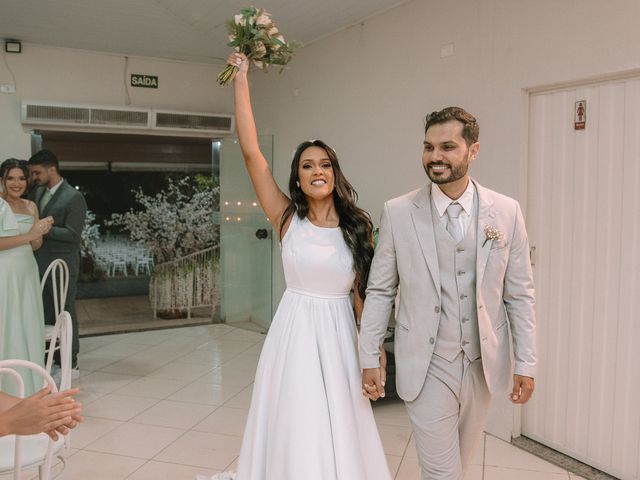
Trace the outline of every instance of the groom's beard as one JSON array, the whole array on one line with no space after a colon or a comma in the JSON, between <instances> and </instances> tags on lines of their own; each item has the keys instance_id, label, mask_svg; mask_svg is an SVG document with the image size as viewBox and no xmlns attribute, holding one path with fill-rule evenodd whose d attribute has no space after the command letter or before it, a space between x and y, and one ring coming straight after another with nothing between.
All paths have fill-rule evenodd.
<instances>
[{"instance_id":1,"label":"groom's beard","mask_svg":"<svg viewBox=\"0 0 640 480\"><path fill-rule=\"evenodd\" d=\"M438 184L445 184L454 182L462 178L467 174L470 162L469 161L470 154L468 154L465 162L454 167L447 163L443 162L431 162L424 166L423 167L427 175L432 182ZM445 165L449 168L448 173L434 174L430 167L437 165Z\"/></svg>"}]
</instances>

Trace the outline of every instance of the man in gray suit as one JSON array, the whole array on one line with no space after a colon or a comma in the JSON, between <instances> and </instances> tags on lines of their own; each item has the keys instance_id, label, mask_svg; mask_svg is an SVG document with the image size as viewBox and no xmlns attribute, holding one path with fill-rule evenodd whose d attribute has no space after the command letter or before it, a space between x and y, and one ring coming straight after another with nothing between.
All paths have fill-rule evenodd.
<instances>
[{"instance_id":1,"label":"man in gray suit","mask_svg":"<svg viewBox=\"0 0 640 480\"><path fill-rule=\"evenodd\" d=\"M379 354L391 310L397 294L395 340L395 350L398 394L405 402L413 427L423 479L461 480L481 434L492 394L506 394L511 386L510 400L515 404L527 403L533 391L536 365L534 291L527 236L521 211L517 201L483 187L469 177L468 168L479 152L479 127L474 117L459 107L450 107L430 114L426 118L423 165L431 184L385 203L377 246L370 273L365 304L361 322L360 359L363 370L363 392L373 400L385 395L379 365ZM511 362L509 332L512 342L516 369Z\"/></svg>"},{"instance_id":2,"label":"man in gray suit","mask_svg":"<svg viewBox=\"0 0 640 480\"><path fill-rule=\"evenodd\" d=\"M80 265L81 236L84 226L87 206L83 195L60 176L58 159L51 151L41 150L30 158L29 165L31 177L39 186L35 191L33 200L38 207L41 216L53 216L54 224L48 234L44 236L42 247L34 253L42 276L52 261L59 258L65 261L69 268L69 286L64 309L71 314L73 329L72 354L72 378L78 378L77 354L79 350L78 329L75 301ZM55 325L55 316L51 281L49 280L44 288L43 297L45 324Z\"/></svg>"}]
</instances>

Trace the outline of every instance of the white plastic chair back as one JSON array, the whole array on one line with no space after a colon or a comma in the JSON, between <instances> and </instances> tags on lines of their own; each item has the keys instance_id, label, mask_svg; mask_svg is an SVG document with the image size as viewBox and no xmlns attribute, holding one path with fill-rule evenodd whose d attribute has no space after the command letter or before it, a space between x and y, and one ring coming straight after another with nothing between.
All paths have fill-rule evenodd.
<instances>
[{"instance_id":1,"label":"white plastic chair back","mask_svg":"<svg viewBox=\"0 0 640 480\"><path fill-rule=\"evenodd\" d=\"M47 373L51 374L55 350L60 350L61 375L60 380L60 390L66 390L71 388L72 350L72 341L73 329L71 316L67 311L63 311L58 317L54 326L46 326L45 331L46 340L49 340L49 347L47 351L47 357L45 366Z\"/></svg>"},{"instance_id":2,"label":"white plastic chair back","mask_svg":"<svg viewBox=\"0 0 640 480\"><path fill-rule=\"evenodd\" d=\"M43 292L48 277L51 276L54 305L55 317L57 319L61 312L65 310L65 306L69 280L69 271L68 266L64 260L60 259L56 259L49 265L42 278L41 283L41 292Z\"/></svg>"},{"instance_id":3,"label":"white plastic chair back","mask_svg":"<svg viewBox=\"0 0 640 480\"><path fill-rule=\"evenodd\" d=\"M62 437L55 442L44 433L33 435L8 435L0 438L0 474L13 472L13 480L21 480L22 468L39 467L40 480L50 480L53 455L61 450L65 444ZM24 381L16 368L21 367L35 371L43 377L44 383L50 385L53 393L57 392L56 386L50 375L41 367L35 363L24 360L2 360L0 364L0 375L6 374L13 378L17 384L18 396L24 399ZM14 452L13 459L10 458L12 450Z\"/></svg>"}]
</instances>

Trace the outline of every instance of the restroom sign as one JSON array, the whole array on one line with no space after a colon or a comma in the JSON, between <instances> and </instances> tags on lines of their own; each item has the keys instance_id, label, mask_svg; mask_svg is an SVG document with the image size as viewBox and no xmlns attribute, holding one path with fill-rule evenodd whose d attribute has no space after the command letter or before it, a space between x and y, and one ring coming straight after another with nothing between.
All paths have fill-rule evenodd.
<instances>
[{"instance_id":1,"label":"restroom sign","mask_svg":"<svg viewBox=\"0 0 640 480\"><path fill-rule=\"evenodd\" d=\"M158 89L158 78L159 77L155 76L136 74L131 74L131 87L153 88Z\"/></svg>"},{"instance_id":2,"label":"restroom sign","mask_svg":"<svg viewBox=\"0 0 640 480\"><path fill-rule=\"evenodd\" d=\"M586 125L586 117L587 113L586 108L587 108L587 104L586 100L575 101L575 108L574 117L575 115L574 124L574 130L584 130Z\"/></svg>"}]
</instances>

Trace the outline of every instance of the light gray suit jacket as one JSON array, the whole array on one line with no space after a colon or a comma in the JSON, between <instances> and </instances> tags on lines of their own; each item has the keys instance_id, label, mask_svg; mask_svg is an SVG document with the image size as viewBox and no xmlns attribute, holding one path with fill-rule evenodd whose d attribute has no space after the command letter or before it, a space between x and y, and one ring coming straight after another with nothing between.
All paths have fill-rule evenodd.
<instances>
[{"instance_id":1,"label":"light gray suit jacket","mask_svg":"<svg viewBox=\"0 0 640 480\"><path fill-rule=\"evenodd\" d=\"M431 183L422 188L386 202L383 210L378 241L370 273L360 332L360 360L362 368L376 368L379 364L379 350L398 289L399 301L396 306L395 353L397 390L401 398L409 402L417 397L423 386L437 337L440 315L440 277L431 210ZM483 368L488 387L492 394L506 392L511 388L513 368L510 354L509 327L511 332L516 374L534 377L536 365L534 290L528 242L524 221L518 202L481 186L474 181L479 200L477 245L476 288L477 311ZM485 226L496 227L503 235L503 240L486 240Z\"/></svg>"}]
</instances>

